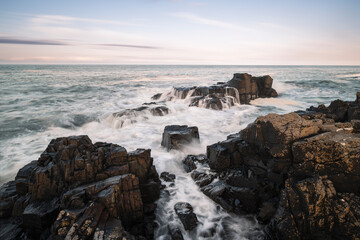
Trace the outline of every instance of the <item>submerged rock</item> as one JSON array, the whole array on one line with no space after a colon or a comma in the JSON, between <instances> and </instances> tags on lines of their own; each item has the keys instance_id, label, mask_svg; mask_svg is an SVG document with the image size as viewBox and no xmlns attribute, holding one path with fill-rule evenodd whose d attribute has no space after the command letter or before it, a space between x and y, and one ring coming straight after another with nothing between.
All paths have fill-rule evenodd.
<instances>
[{"instance_id":1,"label":"submerged rock","mask_svg":"<svg viewBox=\"0 0 360 240\"><path fill-rule=\"evenodd\" d=\"M174 182L176 177L175 174L171 174L168 172L163 172L160 174L160 178L167 182Z\"/></svg>"},{"instance_id":2,"label":"submerged rock","mask_svg":"<svg viewBox=\"0 0 360 240\"><path fill-rule=\"evenodd\" d=\"M60 239L66 238L73 239L99 239L144 237L146 239L153 239L153 233L155 202L158 198L160 193L160 182L156 171L153 165L149 150L141 149L128 153L125 148L114 144L104 143L97 143L93 144L87 136L72 136L52 140L37 162L32 162L20 169L15 182L10 182L1 187L0 194L1 203L0 208L1 218L6 219L6 224L0 228L0 232L11 230L30 239L45 238ZM21 221L18 225L11 224L16 217L20 217ZM131 230L135 227L136 231Z\"/></svg>"},{"instance_id":3,"label":"submerged rock","mask_svg":"<svg viewBox=\"0 0 360 240\"><path fill-rule=\"evenodd\" d=\"M194 229L197 225L198 221L195 213L193 213L193 209L191 205L189 203L185 202L179 202L175 204L174 209L176 213L181 221L183 225L185 230L190 230Z\"/></svg>"},{"instance_id":4,"label":"submerged rock","mask_svg":"<svg viewBox=\"0 0 360 240\"><path fill-rule=\"evenodd\" d=\"M164 105L153 106L151 105L156 105L158 104L154 102L152 103L144 103L143 106L136 108L130 109L126 109L119 112L113 113L111 118L110 119L115 127L120 128L127 125L135 123L141 120L145 120L149 118L149 115L156 116L162 116L166 115L170 113L170 110Z\"/></svg>"},{"instance_id":5,"label":"submerged rock","mask_svg":"<svg viewBox=\"0 0 360 240\"><path fill-rule=\"evenodd\" d=\"M186 125L170 125L165 127L163 135L161 145L167 149L168 151L172 149L180 149L183 145L191 143L193 141L199 141L199 135L198 128L196 127L189 127Z\"/></svg>"}]
</instances>

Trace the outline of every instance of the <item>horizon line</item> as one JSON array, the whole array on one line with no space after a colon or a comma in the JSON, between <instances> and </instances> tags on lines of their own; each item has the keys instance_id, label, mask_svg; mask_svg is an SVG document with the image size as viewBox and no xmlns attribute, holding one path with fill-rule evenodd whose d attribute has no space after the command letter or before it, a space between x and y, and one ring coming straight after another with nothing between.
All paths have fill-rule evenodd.
<instances>
[{"instance_id":1,"label":"horizon line","mask_svg":"<svg viewBox=\"0 0 360 240\"><path fill-rule=\"evenodd\" d=\"M119 66L343 66L356 67L360 67L360 63L359 65L339 64L134 64L114 63L0 63L0 65L58 65L69 66L67 65L80 66L94 66L98 65Z\"/></svg>"}]
</instances>

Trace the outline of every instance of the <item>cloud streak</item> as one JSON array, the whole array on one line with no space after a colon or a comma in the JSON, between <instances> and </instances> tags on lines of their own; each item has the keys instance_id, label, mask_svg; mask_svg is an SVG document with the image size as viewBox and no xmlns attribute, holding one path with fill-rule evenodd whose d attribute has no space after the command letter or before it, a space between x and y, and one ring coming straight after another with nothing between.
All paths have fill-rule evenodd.
<instances>
[{"instance_id":1,"label":"cloud streak","mask_svg":"<svg viewBox=\"0 0 360 240\"><path fill-rule=\"evenodd\" d=\"M223 21L216 20L202 17L191 13L183 12L180 12L171 14L173 16L184 19L189 20L195 23L211 26L220 28L234 30L251 31L251 29L240 26L239 25Z\"/></svg>"},{"instance_id":2,"label":"cloud streak","mask_svg":"<svg viewBox=\"0 0 360 240\"><path fill-rule=\"evenodd\" d=\"M133 48L146 49L161 49L161 48L154 46L139 45L123 44L97 44L98 46L115 47Z\"/></svg>"},{"instance_id":3,"label":"cloud streak","mask_svg":"<svg viewBox=\"0 0 360 240\"><path fill-rule=\"evenodd\" d=\"M29 15L31 16L30 20L34 23L45 24L62 25L67 24L72 24L77 22L80 23L102 24L111 25L118 25L137 26L142 26L139 24L123 21L116 21L103 19L89 18L83 18L75 17L60 15Z\"/></svg>"},{"instance_id":4,"label":"cloud streak","mask_svg":"<svg viewBox=\"0 0 360 240\"><path fill-rule=\"evenodd\" d=\"M13 44L32 45L54 45L61 46L70 45L64 42L48 40L28 40L16 38L4 37L0 37L0 44Z\"/></svg>"}]
</instances>

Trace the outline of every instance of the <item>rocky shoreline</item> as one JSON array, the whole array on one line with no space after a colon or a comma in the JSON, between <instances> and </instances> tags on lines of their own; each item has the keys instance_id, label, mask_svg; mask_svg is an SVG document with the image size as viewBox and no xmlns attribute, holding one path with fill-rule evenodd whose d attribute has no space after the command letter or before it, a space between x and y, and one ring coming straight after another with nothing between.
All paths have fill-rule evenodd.
<instances>
[{"instance_id":1,"label":"rocky shoreline","mask_svg":"<svg viewBox=\"0 0 360 240\"><path fill-rule=\"evenodd\" d=\"M0 188L0 203L1 239L153 239L155 224L155 217L156 201L159 197L161 184L150 154L150 149L138 149L132 152L127 152L125 148L117 145L100 142L93 144L87 136L71 136L52 140L38 160L32 162L20 169L14 181L8 182Z\"/></svg>"},{"instance_id":2,"label":"rocky shoreline","mask_svg":"<svg viewBox=\"0 0 360 240\"><path fill-rule=\"evenodd\" d=\"M339 100L332 102L328 108L323 105L302 111L282 115L272 114L260 117L246 128L238 133L228 136L227 140L208 146L206 155L188 156L184 161L186 171L192 171L191 176L205 194L227 210L239 214L249 213L256 214L258 221L265 226L266 239L360 239L360 233L360 93L354 102L346 102ZM197 164L210 166L211 172L197 170Z\"/></svg>"},{"instance_id":3,"label":"rocky shoreline","mask_svg":"<svg viewBox=\"0 0 360 240\"><path fill-rule=\"evenodd\" d=\"M257 221L263 225L266 239L360 239L360 92L357 97L354 102L334 101L327 107L323 105L283 115L271 114L261 117L240 132L230 135L226 140L208 146L206 154L188 156L183 160L184 167L204 194L228 211L237 214L256 214ZM99 142L93 144L87 136L70 136L52 140L39 158L20 169L15 179L0 187L0 239L153 239L157 225L155 219L156 203L164 186L160 180L173 183L176 178L174 174L164 172L159 176L153 164L150 149L140 149L130 152L116 144ZM247 104L253 99L260 97L274 97L278 95L272 87L271 76L253 77L248 74L235 74L231 81L208 87L175 88L173 94L156 94L153 100L172 100L174 94L181 99L191 98L191 106L202 106L220 111L224 103L236 103ZM199 128L183 125L165 126L161 145L169 151L199 140ZM191 205L186 202L179 202L173 207L185 230L190 231L197 227L198 220ZM119 118L147 110L158 117L169 112L161 101L149 103L137 109L128 109L112 115ZM172 239L184 239L179 227L168 225L168 232Z\"/></svg>"}]
</instances>

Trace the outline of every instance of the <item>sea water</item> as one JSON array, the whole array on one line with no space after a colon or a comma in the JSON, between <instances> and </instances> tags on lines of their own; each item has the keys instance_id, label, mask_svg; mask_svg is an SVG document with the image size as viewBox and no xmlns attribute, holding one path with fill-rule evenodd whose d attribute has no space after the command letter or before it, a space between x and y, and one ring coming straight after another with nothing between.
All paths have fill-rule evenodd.
<instances>
[{"instance_id":1,"label":"sea water","mask_svg":"<svg viewBox=\"0 0 360 240\"><path fill-rule=\"evenodd\" d=\"M158 202L157 221L159 225L155 233L157 239L167 239L167 223L179 225L185 239L252 239L261 237L262 230L252 216L236 216L223 210L201 192L188 173L183 170L182 161L188 154L200 154L206 152L206 146L226 139L227 135L238 132L259 116L271 113L285 113L297 110L303 110L312 105L327 104L336 99L354 100L356 92L360 90L360 67L356 66L155 66L95 65L0 65L0 184L13 179L20 168L31 161L37 159L52 138L64 136L86 134L95 142L102 141L115 143L125 147L129 152L138 148L150 148L154 163L159 173L167 171L176 175L175 187L168 186L169 194L162 193ZM206 86L231 80L233 73L246 72L254 76L269 75L275 80L273 86L279 93L278 98L258 99L252 101L250 105L239 105L219 111L188 106L190 101L177 99L165 103L171 112L164 116L154 116L145 112L120 121L112 114L121 110L139 107L144 103L152 101L151 96L158 93L171 91L172 86ZM165 126L174 124L198 126L200 135L200 143L187 146L183 149L168 152L160 146L162 134ZM172 208L178 201L186 201L192 205L200 223L194 231L188 232L184 231Z\"/></svg>"}]
</instances>

